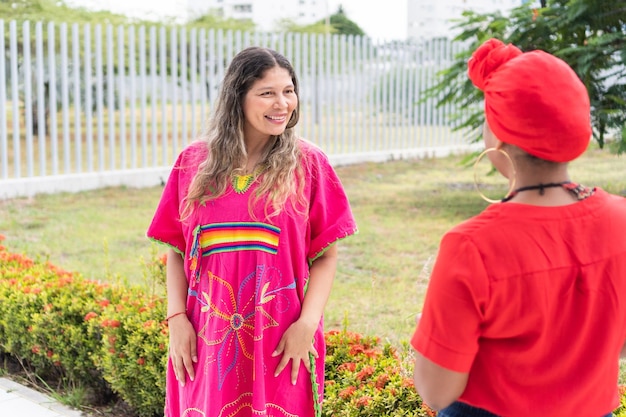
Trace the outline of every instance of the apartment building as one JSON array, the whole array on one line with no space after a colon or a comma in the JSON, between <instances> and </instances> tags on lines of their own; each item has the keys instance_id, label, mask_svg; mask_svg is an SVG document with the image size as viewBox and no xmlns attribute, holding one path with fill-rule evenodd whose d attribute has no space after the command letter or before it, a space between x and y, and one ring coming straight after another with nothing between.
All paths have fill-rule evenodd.
<instances>
[{"instance_id":1,"label":"apartment building","mask_svg":"<svg viewBox=\"0 0 626 417\"><path fill-rule=\"evenodd\" d=\"M484 13L498 11L505 13L514 8L531 0L439 0L435 1L429 0L407 0L407 34L410 39L429 39L441 37L452 37L457 34L451 29L454 26L453 19L460 19L464 10L472 10L478 13Z\"/></svg>"},{"instance_id":2,"label":"apartment building","mask_svg":"<svg viewBox=\"0 0 626 417\"><path fill-rule=\"evenodd\" d=\"M138 19L155 21L168 20L172 20L176 22L184 22L187 18L187 7L188 0L121 0L66 0L67 4L72 7L83 7L90 10L104 10Z\"/></svg>"},{"instance_id":3,"label":"apartment building","mask_svg":"<svg viewBox=\"0 0 626 417\"><path fill-rule=\"evenodd\" d=\"M252 20L259 30L266 31L274 30L278 21L282 19L289 19L299 24L309 24L325 18L329 13L326 0L188 0L187 10L191 17L204 14L211 10L217 11L220 15L230 18Z\"/></svg>"},{"instance_id":4,"label":"apartment building","mask_svg":"<svg viewBox=\"0 0 626 417\"><path fill-rule=\"evenodd\" d=\"M177 22L183 22L211 11L215 12L226 18L244 19L253 21L259 30L266 31L275 30L278 20L289 19L299 24L309 24L322 19L335 11L328 10L328 0L152 0L148 1L142 0L69 0L67 4L77 7L83 7L93 10L107 10L132 17L150 20L158 20L171 19Z\"/></svg>"}]
</instances>

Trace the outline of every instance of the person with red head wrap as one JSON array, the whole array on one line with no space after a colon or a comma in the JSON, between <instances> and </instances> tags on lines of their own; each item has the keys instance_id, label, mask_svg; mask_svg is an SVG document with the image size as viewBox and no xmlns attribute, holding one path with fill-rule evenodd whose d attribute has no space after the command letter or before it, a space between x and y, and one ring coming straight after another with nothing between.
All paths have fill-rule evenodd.
<instances>
[{"instance_id":1,"label":"person with red head wrap","mask_svg":"<svg viewBox=\"0 0 626 417\"><path fill-rule=\"evenodd\" d=\"M485 125L482 132L487 154L496 169L509 180L511 190L505 198L447 232L442 239L422 310L411 343L416 352L414 382L424 402L439 411L438 417L610 416L619 403L618 388L619 358L626 356L626 233L626 198L609 194L598 187L589 188L571 181L567 164L585 152L591 138L590 105L587 90L574 71L564 61L543 51L525 52L492 38L475 50L468 64L468 75L475 86L484 92Z\"/></svg>"},{"instance_id":2,"label":"person with red head wrap","mask_svg":"<svg viewBox=\"0 0 626 417\"><path fill-rule=\"evenodd\" d=\"M469 61L469 76L475 86L482 90L485 96L485 114L487 122L497 138L506 143L512 144L539 158L556 162L568 162L580 156L587 148L591 135L590 104L587 90L574 71L563 61L548 53L538 50L527 53L523 53L514 45L504 45L500 40L492 39L481 46Z\"/></svg>"}]
</instances>

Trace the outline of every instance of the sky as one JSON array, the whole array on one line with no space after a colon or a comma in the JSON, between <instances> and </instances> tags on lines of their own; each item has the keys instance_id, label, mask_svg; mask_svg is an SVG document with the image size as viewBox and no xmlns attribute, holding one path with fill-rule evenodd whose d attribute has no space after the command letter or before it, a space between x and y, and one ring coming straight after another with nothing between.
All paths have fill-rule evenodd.
<instances>
[{"instance_id":1,"label":"sky","mask_svg":"<svg viewBox=\"0 0 626 417\"><path fill-rule=\"evenodd\" d=\"M370 37L375 40L404 40L407 36L407 0L386 0L378 2L359 0L327 0L330 14L335 13L341 3L343 7L348 18L360 26L366 33Z\"/></svg>"},{"instance_id":2,"label":"sky","mask_svg":"<svg viewBox=\"0 0 626 417\"><path fill-rule=\"evenodd\" d=\"M368 36L375 40L405 40L407 36L407 0L385 0L381 2L375 2L371 0L321 0L327 2L329 15L335 13L341 4L348 18L360 26ZM128 1L136 8L145 10L145 4L149 4L153 13L158 14L163 10L170 10L171 2L177 0L67 0L68 4L77 4L99 8L105 3L110 10L128 9Z\"/></svg>"}]
</instances>

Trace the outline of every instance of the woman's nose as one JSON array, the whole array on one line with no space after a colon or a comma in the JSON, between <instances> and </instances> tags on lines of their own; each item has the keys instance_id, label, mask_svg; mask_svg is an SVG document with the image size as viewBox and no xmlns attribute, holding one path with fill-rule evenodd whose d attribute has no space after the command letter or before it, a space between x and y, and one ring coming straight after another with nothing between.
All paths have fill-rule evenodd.
<instances>
[{"instance_id":1,"label":"woman's nose","mask_svg":"<svg viewBox=\"0 0 626 417\"><path fill-rule=\"evenodd\" d=\"M275 107L284 107L288 106L288 100L286 96L282 94L278 94L280 95L277 95L274 104Z\"/></svg>"}]
</instances>

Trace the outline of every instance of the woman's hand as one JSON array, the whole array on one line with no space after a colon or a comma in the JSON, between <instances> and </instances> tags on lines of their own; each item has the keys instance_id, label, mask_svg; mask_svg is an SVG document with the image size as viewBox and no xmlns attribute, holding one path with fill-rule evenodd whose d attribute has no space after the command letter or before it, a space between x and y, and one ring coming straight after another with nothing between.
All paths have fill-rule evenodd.
<instances>
[{"instance_id":1,"label":"woman's hand","mask_svg":"<svg viewBox=\"0 0 626 417\"><path fill-rule=\"evenodd\" d=\"M313 338L317 325L315 324L307 323L303 320L298 320L289 327L283 335L276 349L271 355L275 357L282 354L282 357L275 371L274 376L278 376L291 360L291 381L294 386L297 380L301 361L303 362L305 367L310 374L311 370L309 352L317 359L318 354L312 343Z\"/></svg>"},{"instance_id":2,"label":"woman's hand","mask_svg":"<svg viewBox=\"0 0 626 417\"><path fill-rule=\"evenodd\" d=\"M314 334L320 323L324 308L329 296L336 268L337 258L337 247L333 244L311 264L310 276L299 319L286 330L272 356L283 355L273 375L277 376L281 373L291 360L291 382L295 386L297 379L301 361L310 374L311 370L309 354L312 354L314 358L318 358L318 353L313 345Z\"/></svg>"},{"instance_id":3,"label":"woman's hand","mask_svg":"<svg viewBox=\"0 0 626 417\"><path fill-rule=\"evenodd\" d=\"M171 318L168 322L170 337L169 350L176 379L184 386L186 381L185 370L189 376L189 380L193 381L195 376L194 365L198 361L196 343L196 334L195 330L185 314L181 314Z\"/></svg>"}]
</instances>

